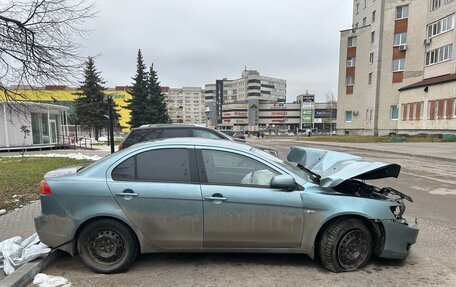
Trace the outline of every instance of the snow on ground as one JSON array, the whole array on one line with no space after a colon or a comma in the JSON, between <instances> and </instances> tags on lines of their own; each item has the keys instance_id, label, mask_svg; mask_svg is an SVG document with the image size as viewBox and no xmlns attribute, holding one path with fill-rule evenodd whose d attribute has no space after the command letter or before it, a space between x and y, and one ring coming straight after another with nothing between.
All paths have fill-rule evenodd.
<instances>
[{"instance_id":1,"label":"snow on ground","mask_svg":"<svg viewBox=\"0 0 456 287\"><path fill-rule=\"evenodd\" d=\"M96 161L102 158L102 157L97 155L93 155L89 156L90 155L84 155L80 153L72 153L62 154L51 153L47 154L38 154L24 155L24 157L51 157L66 158L70 158L78 160L91 160ZM4 156L7 157L19 158L22 156L20 155L17 155L13 156Z\"/></svg>"}]
</instances>

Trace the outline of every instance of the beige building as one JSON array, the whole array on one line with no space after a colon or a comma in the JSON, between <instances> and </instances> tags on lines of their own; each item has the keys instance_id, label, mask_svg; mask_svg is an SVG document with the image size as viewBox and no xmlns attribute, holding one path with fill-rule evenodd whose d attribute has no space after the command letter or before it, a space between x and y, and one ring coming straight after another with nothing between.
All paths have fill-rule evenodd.
<instances>
[{"instance_id":1,"label":"beige building","mask_svg":"<svg viewBox=\"0 0 456 287\"><path fill-rule=\"evenodd\" d=\"M337 125L340 133L383 135L402 133L414 134L421 133L452 133L456 131L456 111L455 107L456 89L456 66L453 47L456 42L455 23L456 1L450 0L353 0L353 24L352 29L341 31Z\"/></svg>"},{"instance_id":2,"label":"beige building","mask_svg":"<svg viewBox=\"0 0 456 287\"><path fill-rule=\"evenodd\" d=\"M169 116L173 124L174 123L195 124L202 125L206 125L205 106L204 89L197 87L183 87L181 88L169 88L163 89L164 94Z\"/></svg>"},{"instance_id":3,"label":"beige building","mask_svg":"<svg viewBox=\"0 0 456 287\"><path fill-rule=\"evenodd\" d=\"M258 109L259 105L264 103L273 104L279 102L285 102L286 98L286 80L264 76L255 70L249 70L245 69L241 74L240 78L231 80L227 79L220 80L216 80L215 84L207 84L205 87L205 95L208 123L209 126L214 127L222 125L223 113L222 115L223 105L232 103L243 104L249 107L245 123L238 123L239 125L246 126L246 129L252 130L256 130L260 123L258 116Z\"/></svg>"}]
</instances>

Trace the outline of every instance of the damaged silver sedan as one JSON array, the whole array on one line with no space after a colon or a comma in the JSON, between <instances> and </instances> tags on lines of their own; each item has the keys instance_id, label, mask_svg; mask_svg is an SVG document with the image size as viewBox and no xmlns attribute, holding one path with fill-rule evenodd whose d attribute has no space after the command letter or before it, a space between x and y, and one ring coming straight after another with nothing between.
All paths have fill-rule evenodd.
<instances>
[{"instance_id":1,"label":"damaged silver sedan","mask_svg":"<svg viewBox=\"0 0 456 287\"><path fill-rule=\"evenodd\" d=\"M367 160L359 157L343 153L300 147L291 147L286 161L246 145L230 142L192 138L174 138L140 144L111 155L87 167L81 168L68 168L49 172L42 181L41 212L35 218L36 229L42 241L52 247L57 247L73 255L78 254L84 263L95 272L114 273L127 269L139 253L172 252L246 252L301 253L320 260L326 269L336 272L355 270L366 265L373 254L382 258L405 259L418 236L419 228L416 224L409 224L403 216L405 209L404 200L413 201L410 197L390 187L378 187L367 184L366 180L399 176L400 165Z\"/></svg>"}]
</instances>

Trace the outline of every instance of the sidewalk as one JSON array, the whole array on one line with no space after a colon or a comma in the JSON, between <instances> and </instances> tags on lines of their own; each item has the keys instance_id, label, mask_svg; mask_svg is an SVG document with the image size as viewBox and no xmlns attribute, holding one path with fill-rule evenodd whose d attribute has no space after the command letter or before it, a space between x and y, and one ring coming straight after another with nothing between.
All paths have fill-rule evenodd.
<instances>
[{"instance_id":1,"label":"sidewalk","mask_svg":"<svg viewBox=\"0 0 456 287\"><path fill-rule=\"evenodd\" d=\"M24 239L31 235L35 233L34 220L34 215L38 213L41 208L40 201L38 200L26 206L2 216L0 216L0 241L16 236L20 236ZM0 281L6 277L2 269L0 271Z\"/></svg>"},{"instance_id":2,"label":"sidewalk","mask_svg":"<svg viewBox=\"0 0 456 287\"><path fill-rule=\"evenodd\" d=\"M293 143L298 145L313 146L340 147L364 150L398 154L449 161L456 161L456 142L412 142L390 143L353 143L333 142L329 142L307 141L303 138L301 138L297 141L295 137L293 138L277 138L251 139L249 141L265 144L269 142L284 142Z\"/></svg>"}]
</instances>

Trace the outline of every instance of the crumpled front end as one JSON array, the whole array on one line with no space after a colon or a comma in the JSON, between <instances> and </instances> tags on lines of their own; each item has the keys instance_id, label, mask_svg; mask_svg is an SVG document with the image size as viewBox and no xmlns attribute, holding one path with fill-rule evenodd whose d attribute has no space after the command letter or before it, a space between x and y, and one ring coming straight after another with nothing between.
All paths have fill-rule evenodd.
<instances>
[{"instance_id":1,"label":"crumpled front end","mask_svg":"<svg viewBox=\"0 0 456 287\"><path fill-rule=\"evenodd\" d=\"M380 221L384 228L383 233L380 237L380 241L379 243L381 246L375 250L377 254L376 255L383 258L396 259L405 259L408 255L410 251L411 245L415 244L418 236L419 230L420 229L417 223L411 225L404 219L398 219L396 220L382 220Z\"/></svg>"}]
</instances>

